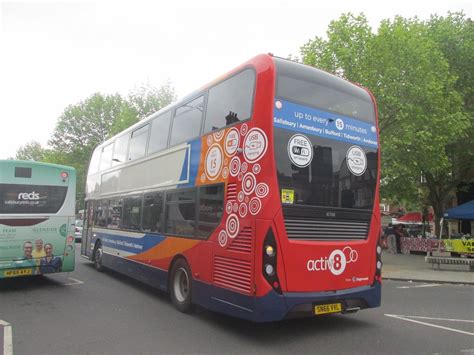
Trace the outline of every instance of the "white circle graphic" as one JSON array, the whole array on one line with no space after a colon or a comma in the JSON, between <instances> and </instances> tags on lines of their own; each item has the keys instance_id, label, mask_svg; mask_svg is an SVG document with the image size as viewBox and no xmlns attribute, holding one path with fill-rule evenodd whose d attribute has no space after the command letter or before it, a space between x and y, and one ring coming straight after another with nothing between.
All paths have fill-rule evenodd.
<instances>
[{"instance_id":1,"label":"white circle graphic","mask_svg":"<svg viewBox=\"0 0 474 355\"><path fill-rule=\"evenodd\" d=\"M287 148L289 157L292 163L298 167L302 168L307 167L311 163L313 156L313 150L311 141L305 136L300 134L295 134L289 140Z\"/></svg>"},{"instance_id":2,"label":"white circle graphic","mask_svg":"<svg viewBox=\"0 0 474 355\"><path fill-rule=\"evenodd\" d=\"M265 183L258 183L255 189L255 193L257 197L262 198L266 197L267 196L269 192L269 188L267 184Z\"/></svg>"},{"instance_id":3,"label":"white circle graphic","mask_svg":"<svg viewBox=\"0 0 474 355\"><path fill-rule=\"evenodd\" d=\"M255 175L259 174L261 170L261 168L260 164L256 163L253 167L252 170Z\"/></svg>"},{"instance_id":4,"label":"white circle graphic","mask_svg":"<svg viewBox=\"0 0 474 355\"><path fill-rule=\"evenodd\" d=\"M217 144L214 144L208 151L206 155L206 161L205 166L206 170L206 174L209 179L212 180L216 179L220 172L222 168L223 162L223 155L221 147Z\"/></svg>"},{"instance_id":5,"label":"white circle graphic","mask_svg":"<svg viewBox=\"0 0 474 355\"><path fill-rule=\"evenodd\" d=\"M335 125L338 130L343 130L345 126L344 121L342 119L338 118L335 121Z\"/></svg>"},{"instance_id":6,"label":"white circle graphic","mask_svg":"<svg viewBox=\"0 0 474 355\"><path fill-rule=\"evenodd\" d=\"M252 172L251 174L250 172L245 174L242 180L242 189L245 194L248 195L252 194L255 188L256 184L256 179Z\"/></svg>"},{"instance_id":7,"label":"white circle graphic","mask_svg":"<svg viewBox=\"0 0 474 355\"><path fill-rule=\"evenodd\" d=\"M346 162L348 167L352 174L359 176L363 175L366 170L367 166L367 159L365 153L361 147L357 146L351 146L348 150L346 156Z\"/></svg>"},{"instance_id":8,"label":"white circle graphic","mask_svg":"<svg viewBox=\"0 0 474 355\"><path fill-rule=\"evenodd\" d=\"M243 162L241 166L241 171L244 173L246 173L248 169L248 164L247 162Z\"/></svg>"},{"instance_id":9,"label":"white circle graphic","mask_svg":"<svg viewBox=\"0 0 474 355\"><path fill-rule=\"evenodd\" d=\"M346 265L346 258L344 254L341 250L335 249L330 255L328 259L328 266L331 273L337 276L343 273L345 269Z\"/></svg>"},{"instance_id":10,"label":"white circle graphic","mask_svg":"<svg viewBox=\"0 0 474 355\"><path fill-rule=\"evenodd\" d=\"M358 252L350 247L348 246L347 246L343 248L343 252L346 258L348 264L349 263L356 262L358 259Z\"/></svg>"},{"instance_id":11,"label":"white circle graphic","mask_svg":"<svg viewBox=\"0 0 474 355\"><path fill-rule=\"evenodd\" d=\"M222 173L223 178L225 179L227 178L229 173L229 169L226 167L224 167Z\"/></svg>"},{"instance_id":12,"label":"white circle graphic","mask_svg":"<svg viewBox=\"0 0 474 355\"><path fill-rule=\"evenodd\" d=\"M238 175L238 180L241 181L242 181L243 175L243 174L241 171Z\"/></svg>"},{"instance_id":13,"label":"white circle graphic","mask_svg":"<svg viewBox=\"0 0 474 355\"><path fill-rule=\"evenodd\" d=\"M213 142L213 139L211 135L210 134L207 138L207 142L208 146L211 146Z\"/></svg>"},{"instance_id":14,"label":"white circle graphic","mask_svg":"<svg viewBox=\"0 0 474 355\"><path fill-rule=\"evenodd\" d=\"M229 215L230 214L232 213L232 209L233 205L232 206L232 201L228 201L226 205L226 211Z\"/></svg>"},{"instance_id":15,"label":"white circle graphic","mask_svg":"<svg viewBox=\"0 0 474 355\"><path fill-rule=\"evenodd\" d=\"M240 129L240 132L242 136L246 135L248 130L248 126L247 124L243 124Z\"/></svg>"},{"instance_id":16,"label":"white circle graphic","mask_svg":"<svg viewBox=\"0 0 474 355\"><path fill-rule=\"evenodd\" d=\"M267 137L264 131L259 128L252 128L245 137L243 149L244 157L247 162L252 163L256 162L262 158L265 153L267 149Z\"/></svg>"},{"instance_id":17,"label":"white circle graphic","mask_svg":"<svg viewBox=\"0 0 474 355\"><path fill-rule=\"evenodd\" d=\"M232 209L234 213L237 213L238 209L238 205L239 204L235 203L234 202L233 207Z\"/></svg>"},{"instance_id":18,"label":"white circle graphic","mask_svg":"<svg viewBox=\"0 0 474 355\"><path fill-rule=\"evenodd\" d=\"M255 215L259 213L261 209L262 205L261 201L259 198L255 197L251 199L249 203L249 210L252 215Z\"/></svg>"},{"instance_id":19,"label":"white circle graphic","mask_svg":"<svg viewBox=\"0 0 474 355\"><path fill-rule=\"evenodd\" d=\"M226 231L222 230L221 230L218 236L218 239L220 246L224 247L227 243L227 239L228 240Z\"/></svg>"},{"instance_id":20,"label":"white circle graphic","mask_svg":"<svg viewBox=\"0 0 474 355\"><path fill-rule=\"evenodd\" d=\"M239 221L236 215L234 214L232 214L228 216L226 223L226 229L227 233L230 238L234 238L237 236L239 229Z\"/></svg>"},{"instance_id":21,"label":"white circle graphic","mask_svg":"<svg viewBox=\"0 0 474 355\"><path fill-rule=\"evenodd\" d=\"M221 130L221 131L216 132L213 134L214 140L218 142L219 141L221 140L224 135L225 130Z\"/></svg>"},{"instance_id":22,"label":"white circle graphic","mask_svg":"<svg viewBox=\"0 0 474 355\"><path fill-rule=\"evenodd\" d=\"M241 205L240 203L239 210L239 214L241 218L242 218L246 217L248 210L248 208L246 204L242 203Z\"/></svg>"},{"instance_id":23,"label":"white circle graphic","mask_svg":"<svg viewBox=\"0 0 474 355\"><path fill-rule=\"evenodd\" d=\"M235 128L231 128L227 133L225 137L224 143L225 145L225 153L229 156L231 156L235 154L239 146L240 140L240 136L239 131Z\"/></svg>"},{"instance_id":24,"label":"white circle graphic","mask_svg":"<svg viewBox=\"0 0 474 355\"><path fill-rule=\"evenodd\" d=\"M244 191L240 191L238 194L238 201L241 202L243 201L245 196L243 192Z\"/></svg>"},{"instance_id":25,"label":"white circle graphic","mask_svg":"<svg viewBox=\"0 0 474 355\"><path fill-rule=\"evenodd\" d=\"M241 164L240 159L237 157L233 157L230 162L230 172L231 176L235 177L239 173Z\"/></svg>"},{"instance_id":26,"label":"white circle graphic","mask_svg":"<svg viewBox=\"0 0 474 355\"><path fill-rule=\"evenodd\" d=\"M280 101L276 101L275 103L275 107L280 110L282 107L282 102Z\"/></svg>"}]
</instances>

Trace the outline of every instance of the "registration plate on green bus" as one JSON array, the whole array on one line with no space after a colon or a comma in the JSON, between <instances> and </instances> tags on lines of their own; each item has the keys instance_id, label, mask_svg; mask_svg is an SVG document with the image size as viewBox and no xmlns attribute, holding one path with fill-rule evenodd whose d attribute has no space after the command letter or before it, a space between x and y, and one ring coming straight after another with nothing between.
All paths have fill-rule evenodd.
<instances>
[{"instance_id":1,"label":"registration plate on green bus","mask_svg":"<svg viewBox=\"0 0 474 355\"><path fill-rule=\"evenodd\" d=\"M335 303L331 304L315 305L314 308L315 315L319 315L333 313L337 313L342 312L342 307L341 303Z\"/></svg>"},{"instance_id":2,"label":"registration plate on green bus","mask_svg":"<svg viewBox=\"0 0 474 355\"><path fill-rule=\"evenodd\" d=\"M7 277L16 277L21 276L32 275L32 269L28 268L30 269L21 269L9 270L5 271L4 276Z\"/></svg>"}]
</instances>

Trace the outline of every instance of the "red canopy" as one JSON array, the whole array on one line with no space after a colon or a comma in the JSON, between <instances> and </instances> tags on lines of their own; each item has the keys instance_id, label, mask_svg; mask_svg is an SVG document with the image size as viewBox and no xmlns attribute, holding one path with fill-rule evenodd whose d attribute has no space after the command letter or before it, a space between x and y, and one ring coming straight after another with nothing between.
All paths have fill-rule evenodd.
<instances>
[{"instance_id":1,"label":"red canopy","mask_svg":"<svg viewBox=\"0 0 474 355\"><path fill-rule=\"evenodd\" d=\"M399 218L398 217L398 222L401 223L408 223L406 224L413 223L422 223L422 214L418 212L409 212L403 216ZM428 215L428 221L431 222L433 221L433 216L430 212Z\"/></svg>"}]
</instances>

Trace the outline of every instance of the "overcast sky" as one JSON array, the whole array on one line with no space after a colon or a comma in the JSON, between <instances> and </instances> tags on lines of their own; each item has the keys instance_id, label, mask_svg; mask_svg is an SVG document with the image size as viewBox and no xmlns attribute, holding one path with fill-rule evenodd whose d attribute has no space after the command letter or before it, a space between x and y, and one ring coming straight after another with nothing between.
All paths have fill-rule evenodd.
<instances>
[{"instance_id":1,"label":"overcast sky","mask_svg":"<svg viewBox=\"0 0 474 355\"><path fill-rule=\"evenodd\" d=\"M125 1L0 1L0 159L14 157L18 148L35 139L45 147L59 117L67 105L77 103L96 92L125 94L146 82L157 87L169 79L181 97L257 54L270 52L283 57L299 53L299 47L315 36L324 36L329 22L345 12L364 13L374 30L382 19L398 15L428 19L430 14L446 15L448 11L463 11L472 18L472 2L461 0L398 0L394 1L366 0L290 1L266 0L212 1L208 0L190 1L177 0Z\"/></svg>"}]
</instances>

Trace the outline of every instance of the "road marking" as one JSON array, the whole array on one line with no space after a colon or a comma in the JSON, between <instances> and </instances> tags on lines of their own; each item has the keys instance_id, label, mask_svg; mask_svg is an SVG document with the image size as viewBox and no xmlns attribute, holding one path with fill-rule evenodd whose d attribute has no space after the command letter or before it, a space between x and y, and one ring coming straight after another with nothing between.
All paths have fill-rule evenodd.
<instances>
[{"instance_id":1,"label":"road marking","mask_svg":"<svg viewBox=\"0 0 474 355\"><path fill-rule=\"evenodd\" d=\"M441 286L441 284L421 284L423 285L406 286L399 286L396 288L401 289L418 288L430 287L434 287Z\"/></svg>"},{"instance_id":2,"label":"road marking","mask_svg":"<svg viewBox=\"0 0 474 355\"><path fill-rule=\"evenodd\" d=\"M408 316L398 315L388 314L384 314L385 316L390 317L415 323L432 327L446 330L463 334L474 336L474 333L469 332L451 328L438 325L425 322L423 322L413 319L409 319L414 317L416 316ZM466 321L464 320L443 319L445 320L452 321ZM429 318L427 319L437 320L441 320L438 318ZM467 321L470 322L472 321Z\"/></svg>"},{"instance_id":3,"label":"road marking","mask_svg":"<svg viewBox=\"0 0 474 355\"><path fill-rule=\"evenodd\" d=\"M84 282L80 280L70 277L68 277L68 279L73 281L73 282L62 284L65 286L70 286L75 285L84 284Z\"/></svg>"},{"instance_id":4,"label":"road marking","mask_svg":"<svg viewBox=\"0 0 474 355\"><path fill-rule=\"evenodd\" d=\"M397 315L400 317L417 319L436 320L448 321L457 322L461 322L474 323L474 320L453 319L447 318L426 317L420 316L415 316L401 315Z\"/></svg>"},{"instance_id":5,"label":"road marking","mask_svg":"<svg viewBox=\"0 0 474 355\"><path fill-rule=\"evenodd\" d=\"M3 355L12 355L13 353L12 336L12 329L11 325L7 322L2 320L0 320L0 335L2 338L0 342L1 346L3 341Z\"/></svg>"},{"instance_id":6,"label":"road marking","mask_svg":"<svg viewBox=\"0 0 474 355\"><path fill-rule=\"evenodd\" d=\"M461 353L474 354L474 349L466 349L464 350L460 350Z\"/></svg>"}]
</instances>

